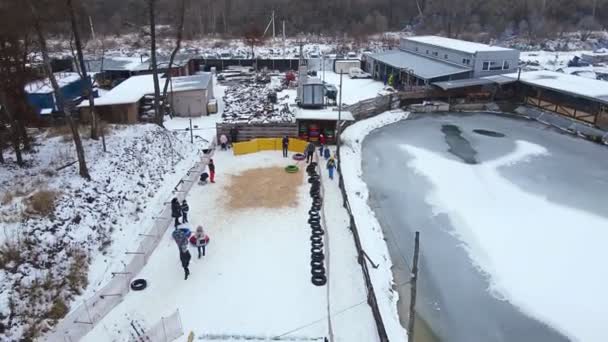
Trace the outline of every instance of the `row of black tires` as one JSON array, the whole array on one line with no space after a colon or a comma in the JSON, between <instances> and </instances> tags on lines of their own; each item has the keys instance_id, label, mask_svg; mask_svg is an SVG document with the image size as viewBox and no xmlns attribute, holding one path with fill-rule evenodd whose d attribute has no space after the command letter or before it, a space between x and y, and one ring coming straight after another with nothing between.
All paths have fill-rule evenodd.
<instances>
[{"instance_id":1,"label":"row of black tires","mask_svg":"<svg viewBox=\"0 0 608 342\"><path fill-rule=\"evenodd\" d=\"M306 168L309 177L308 182L311 184L310 193L312 200L312 205L309 211L309 217L308 222L311 226L312 232L310 240L311 242L311 282L316 286L322 286L327 283L326 270L324 264L325 256L323 250L323 239L324 231L321 225L320 211L322 206L322 199L320 193L320 178L316 171L317 163L312 161Z\"/></svg>"}]
</instances>

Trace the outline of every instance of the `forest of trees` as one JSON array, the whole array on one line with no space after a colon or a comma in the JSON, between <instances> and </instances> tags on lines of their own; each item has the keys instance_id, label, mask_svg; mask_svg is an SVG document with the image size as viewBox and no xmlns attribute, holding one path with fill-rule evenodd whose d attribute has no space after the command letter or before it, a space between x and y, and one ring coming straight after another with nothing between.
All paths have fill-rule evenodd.
<instances>
[{"instance_id":1,"label":"forest of trees","mask_svg":"<svg viewBox=\"0 0 608 342\"><path fill-rule=\"evenodd\" d=\"M483 32L495 38L516 34L536 38L558 35L563 32L580 29L584 30L597 29L608 22L608 0L391 0L190 0L187 6L184 31L186 38L209 34L240 36L252 25L265 28L274 9L278 31L285 19L288 36L300 33L349 34L354 36L391 30L400 30L409 25L419 32L441 33L451 36ZM96 27L101 33L109 35L122 33L147 24L146 0L82 0L87 3L86 10L91 16ZM174 24L176 15L176 6L174 0L158 0L158 24Z\"/></svg>"}]
</instances>

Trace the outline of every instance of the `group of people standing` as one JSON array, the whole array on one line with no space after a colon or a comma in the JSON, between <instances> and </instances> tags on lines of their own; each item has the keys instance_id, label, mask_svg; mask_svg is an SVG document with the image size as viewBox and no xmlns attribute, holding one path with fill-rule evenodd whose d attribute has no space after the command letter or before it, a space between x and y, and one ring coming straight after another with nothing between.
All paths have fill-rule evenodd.
<instances>
[{"instance_id":1,"label":"group of people standing","mask_svg":"<svg viewBox=\"0 0 608 342\"><path fill-rule=\"evenodd\" d=\"M334 156L331 156L331 152L329 148L328 148L326 144L326 138L322 133L319 137L319 144L320 142L319 153L320 157L324 157L326 161L326 167L328 171L329 177L331 179L333 179L334 171L336 167L336 164ZM315 153L316 147L313 142L309 141L307 146L305 150L306 160L307 163L311 163L313 161L313 157ZM284 148L284 157L285 155L285 146Z\"/></svg>"}]
</instances>

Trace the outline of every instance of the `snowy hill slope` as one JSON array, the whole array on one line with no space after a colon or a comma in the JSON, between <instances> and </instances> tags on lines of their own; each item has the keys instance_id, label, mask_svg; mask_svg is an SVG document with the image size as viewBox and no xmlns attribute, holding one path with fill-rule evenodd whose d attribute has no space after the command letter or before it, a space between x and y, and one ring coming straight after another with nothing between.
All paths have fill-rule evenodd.
<instances>
[{"instance_id":1,"label":"snowy hill slope","mask_svg":"<svg viewBox=\"0 0 608 342\"><path fill-rule=\"evenodd\" d=\"M84 139L88 165L93 181L87 182L78 176L77 164L56 172L60 167L74 160L73 145L69 137L50 137L45 133L38 136L34 154L27 155L29 167L21 169L9 168L0 169L0 288L0 340L11 341L31 338L46 330L65 314L79 297L90 293L107 281L114 270L130 256L125 253L130 246L136 246L141 233L152 224L153 218L168 200L174 186L198 158L196 146L181 141L176 135L153 125L139 125L124 127L115 127L107 138L108 152L103 153L100 142Z\"/></svg>"}]
</instances>

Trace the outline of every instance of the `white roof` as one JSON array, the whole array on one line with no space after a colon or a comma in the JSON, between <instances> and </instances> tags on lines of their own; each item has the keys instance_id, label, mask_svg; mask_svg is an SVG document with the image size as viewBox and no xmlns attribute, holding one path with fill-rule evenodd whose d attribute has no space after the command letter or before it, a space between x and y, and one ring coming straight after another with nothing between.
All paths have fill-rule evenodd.
<instances>
[{"instance_id":1,"label":"white roof","mask_svg":"<svg viewBox=\"0 0 608 342\"><path fill-rule=\"evenodd\" d=\"M513 50L507 48L479 43L472 42L461 40L436 36L414 36L405 38L404 39L411 41L433 45L473 54L478 52L501 51L508 51Z\"/></svg>"},{"instance_id":2,"label":"white roof","mask_svg":"<svg viewBox=\"0 0 608 342\"><path fill-rule=\"evenodd\" d=\"M125 104L129 104L137 102L146 95L154 93L153 75L148 75L132 76L124 81L101 97L95 99L95 105L99 106ZM202 73L194 76L172 77L173 86L169 85L169 91L177 92L201 90L207 89L211 79L211 73ZM165 78L159 78L159 85L162 91L165 82ZM78 106L81 107L89 106L88 101L84 101Z\"/></svg>"},{"instance_id":3,"label":"white roof","mask_svg":"<svg viewBox=\"0 0 608 342\"><path fill-rule=\"evenodd\" d=\"M317 110L313 109L306 109L298 108L295 112L295 116L296 120L315 120L330 121L334 121L338 120L339 113L337 110L329 109L321 109ZM354 121L354 118L351 112L342 110L340 116L340 120L345 121Z\"/></svg>"},{"instance_id":4,"label":"white roof","mask_svg":"<svg viewBox=\"0 0 608 342\"><path fill-rule=\"evenodd\" d=\"M53 92L53 88L49 79L45 77L45 79L33 81L29 83L25 86L25 92L33 94L45 94ZM58 73L53 73L58 83L59 87L63 87L71 83L78 81L80 77L78 73L70 72L62 72Z\"/></svg>"},{"instance_id":5,"label":"white roof","mask_svg":"<svg viewBox=\"0 0 608 342\"><path fill-rule=\"evenodd\" d=\"M528 84L561 92L567 93L570 95L582 97L608 104L608 82L558 72L542 70L542 71L521 72L520 82ZM517 80L518 73L502 75Z\"/></svg>"}]
</instances>

